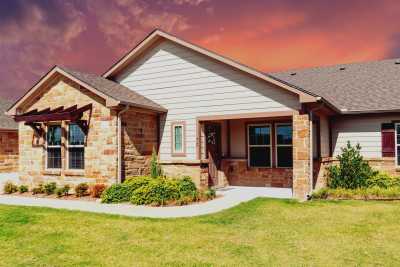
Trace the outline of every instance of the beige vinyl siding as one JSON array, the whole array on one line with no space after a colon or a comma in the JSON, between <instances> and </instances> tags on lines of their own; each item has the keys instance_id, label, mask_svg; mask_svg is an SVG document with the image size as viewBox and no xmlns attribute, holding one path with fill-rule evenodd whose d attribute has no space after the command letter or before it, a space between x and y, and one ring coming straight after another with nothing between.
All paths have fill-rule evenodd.
<instances>
[{"instance_id":1,"label":"beige vinyl siding","mask_svg":"<svg viewBox=\"0 0 400 267\"><path fill-rule=\"evenodd\" d=\"M178 159L171 157L171 143L170 122L175 121L186 121L186 160L196 160L196 118L199 116L282 111L297 110L301 107L297 96L282 89L268 84L264 81L259 80L191 50L168 41L164 41L156 46L119 76L116 80L123 85L153 100L169 110L161 129L161 139L160 152L161 160ZM232 142L237 142L232 136Z\"/></svg>"},{"instance_id":2,"label":"beige vinyl siding","mask_svg":"<svg viewBox=\"0 0 400 267\"><path fill-rule=\"evenodd\" d=\"M370 115L368 116L365 115L361 116L341 117L334 120L332 124L333 151L334 157L341 153L341 148L347 144L349 140L353 145L360 144L362 148L362 156L369 158L379 158L382 156L381 141L381 123L389 123L395 120L400 120L400 116Z\"/></svg>"}]
</instances>

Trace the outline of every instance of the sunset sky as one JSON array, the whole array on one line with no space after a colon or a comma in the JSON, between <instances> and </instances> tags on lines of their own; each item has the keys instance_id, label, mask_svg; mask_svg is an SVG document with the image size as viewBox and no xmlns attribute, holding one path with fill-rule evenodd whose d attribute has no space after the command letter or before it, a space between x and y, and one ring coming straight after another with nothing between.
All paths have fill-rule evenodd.
<instances>
[{"instance_id":1,"label":"sunset sky","mask_svg":"<svg viewBox=\"0 0 400 267\"><path fill-rule=\"evenodd\" d=\"M129 0L0 0L0 96L14 100L27 90L54 65L63 65L83 71L101 74L120 57L135 45L156 27L176 35L184 39L266 72L303 67L400 57L400 2L396 0L357 1L345 0L326 1L318 0L253 0L157 0L151 1Z\"/></svg>"}]
</instances>

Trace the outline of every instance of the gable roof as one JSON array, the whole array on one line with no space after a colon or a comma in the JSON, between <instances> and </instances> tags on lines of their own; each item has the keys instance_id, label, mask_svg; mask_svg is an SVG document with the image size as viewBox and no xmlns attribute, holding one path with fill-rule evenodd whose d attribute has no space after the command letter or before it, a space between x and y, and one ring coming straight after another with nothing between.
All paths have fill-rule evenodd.
<instances>
[{"instance_id":1,"label":"gable roof","mask_svg":"<svg viewBox=\"0 0 400 267\"><path fill-rule=\"evenodd\" d=\"M12 104L12 102L8 100L0 98L0 129L3 130L3 129L8 130L17 130L18 126L18 124L10 117L5 114L5 113L7 110Z\"/></svg>"},{"instance_id":2,"label":"gable roof","mask_svg":"<svg viewBox=\"0 0 400 267\"><path fill-rule=\"evenodd\" d=\"M148 109L159 112L166 112L167 110L163 107L149 99L133 91L122 85L102 77L73 70L63 67L55 66L44 76L40 79L38 83L29 90L15 103L9 108L6 114L11 115L15 115L18 107L22 104L27 102L31 97L36 94L39 89L58 75L62 75L84 87L93 93L106 100L106 106L112 107L121 104L131 105L137 107Z\"/></svg>"},{"instance_id":3,"label":"gable roof","mask_svg":"<svg viewBox=\"0 0 400 267\"><path fill-rule=\"evenodd\" d=\"M400 111L400 59L388 59L379 61L359 63L344 64L325 67L319 67L286 71L282 72L270 73L271 76L307 90L322 97L339 109L343 114L350 113L392 112Z\"/></svg>"},{"instance_id":4,"label":"gable roof","mask_svg":"<svg viewBox=\"0 0 400 267\"><path fill-rule=\"evenodd\" d=\"M304 103L309 102L315 102L321 99L317 95L274 78L247 66L198 46L183 40L177 37L157 29L151 33L142 41L106 71L102 76L106 78L111 78L124 69L137 58L144 53L156 43L161 40L167 40L175 43L197 52L210 58L246 73L252 76L262 80L296 94L299 95L300 102Z\"/></svg>"}]
</instances>

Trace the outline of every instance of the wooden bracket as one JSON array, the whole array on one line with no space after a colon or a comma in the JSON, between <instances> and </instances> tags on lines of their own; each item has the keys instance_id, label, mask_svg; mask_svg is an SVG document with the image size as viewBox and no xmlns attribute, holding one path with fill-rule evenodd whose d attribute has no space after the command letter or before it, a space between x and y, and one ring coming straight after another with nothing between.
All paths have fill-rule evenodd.
<instances>
[{"instance_id":1,"label":"wooden bracket","mask_svg":"<svg viewBox=\"0 0 400 267\"><path fill-rule=\"evenodd\" d=\"M44 131L41 124L39 123L25 123L25 125L30 126L34 131L37 136L40 137L43 135Z\"/></svg>"}]
</instances>

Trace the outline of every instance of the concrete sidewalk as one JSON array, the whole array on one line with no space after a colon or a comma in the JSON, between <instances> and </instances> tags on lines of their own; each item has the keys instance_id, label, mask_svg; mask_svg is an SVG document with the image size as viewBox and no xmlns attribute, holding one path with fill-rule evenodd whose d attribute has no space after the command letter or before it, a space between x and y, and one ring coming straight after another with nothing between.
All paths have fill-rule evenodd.
<instances>
[{"instance_id":1,"label":"concrete sidewalk","mask_svg":"<svg viewBox=\"0 0 400 267\"><path fill-rule=\"evenodd\" d=\"M44 207L83 211L137 217L168 218L189 217L215 213L235 206L239 204L253 199L259 197L282 198L292 198L292 190L284 188L248 187L228 187L217 190L219 197L211 201L191 205L174 207L159 207L137 206L126 204L103 204L96 202L73 200L64 200L40 198L12 196L6 195L0 195L0 204L23 206L31 206Z\"/></svg>"}]
</instances>

